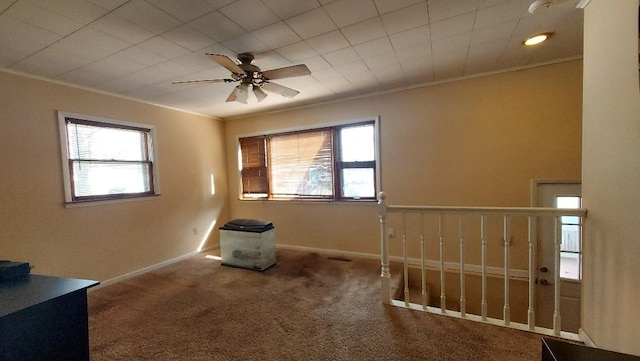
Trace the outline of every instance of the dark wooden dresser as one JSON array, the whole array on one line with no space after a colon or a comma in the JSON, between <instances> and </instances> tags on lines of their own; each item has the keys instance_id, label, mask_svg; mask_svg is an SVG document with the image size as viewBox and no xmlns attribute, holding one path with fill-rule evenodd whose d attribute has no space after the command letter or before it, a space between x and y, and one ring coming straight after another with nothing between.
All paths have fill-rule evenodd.
<instances>
[{"instance_id":1,"label":"dark wooden dresser","mask_svg":"<svg viewBox=\"0 0 640 361\"><path fill-rule=\"evenodd\" d=\"M61 360L78 361L89 360L89 347L87 301L87 289L98 284L96 281L34 275L28 275L0 282L0 361Z\"/></svg>"},{"instance_id":2,"label":"dark wooden dresser","mask_svg":"<svg viewBox=\"0 0 640 361\"><path fill-rule=\"evenodd\" d=\"M640 361L640 357L590 347L554 339L548 338L543 338L542 343L542 361L572 361L576 360L583 361Z\"/></svg>"}]
</instances>

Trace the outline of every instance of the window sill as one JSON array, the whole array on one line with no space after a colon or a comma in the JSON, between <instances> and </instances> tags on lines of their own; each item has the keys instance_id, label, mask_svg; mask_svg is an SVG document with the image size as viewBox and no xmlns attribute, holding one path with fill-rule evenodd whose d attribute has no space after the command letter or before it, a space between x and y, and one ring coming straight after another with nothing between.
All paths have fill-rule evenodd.
<instances>
[{"instance_id":1,"label":"window sill","mask_svg":"<svg viewBox=\"0 0 640 361\"><path fill-rule=\"evenodd\" d=\"M84 207L105 205L123 203L135 202L153 200L162 195L160 194L155 194L153 195L139 196L113 199L101 200L89 200L85 201L65 202L64 204L65 208L73 208Z\"/></svg>"},{"instance_id":2,"label":"window sill","mask_svg":"<svg viewBox=\"0 0 640 361\"><path fill-rule=\"evenodd\" d=\"M253 202L267 204L267 203L290 204L328 204L351 205L368 205L366 206L377 205L378 201L366 199L367 200L338 200L316 199L262 199L242 198L237 199L241 202Z\"/></svg>"}]
</instances>

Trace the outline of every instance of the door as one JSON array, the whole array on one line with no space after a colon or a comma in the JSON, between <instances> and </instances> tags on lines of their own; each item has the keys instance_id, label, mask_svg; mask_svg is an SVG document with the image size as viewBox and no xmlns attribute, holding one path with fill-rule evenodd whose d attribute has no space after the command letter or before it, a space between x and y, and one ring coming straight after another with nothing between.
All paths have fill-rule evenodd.
<instances>
[{"instance_id":1,"label":"door","mask_svg":"<svg viewBox=\"0 0 640 361\"><path fill-rule=\"evenodd\" d=\"M577 333L580 326L580 314L582 227L580 217L561 217L561 233L560 284L560 302L561 330L570 332ZM536 325L547 328L553 328L554 301L554 279L555 257L554 253L556 225L556 217L542 217L538 222L537 274L536 291ZM537 206L543 207L566 208L581 208L581 185L577 183L538 183L537 188Z\"/></svg>"}]
</instances>

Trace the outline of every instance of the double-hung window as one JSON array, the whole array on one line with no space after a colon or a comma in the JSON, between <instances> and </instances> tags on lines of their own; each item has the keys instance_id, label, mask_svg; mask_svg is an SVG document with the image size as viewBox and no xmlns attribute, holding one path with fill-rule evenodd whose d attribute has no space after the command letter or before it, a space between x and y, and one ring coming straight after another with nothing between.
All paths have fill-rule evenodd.
<instances>
[{"instance_id":1,"label":"double-hung window","mask_svg":"<svg viewBox=\"0 0 640 361\"><path fill-rule=\"evenodd\" d=\"M90 201L111 200L149 196L157 194L153 145L153 127L148 125L100 119L82 115L59 113L66 202L70 203Z\"/></svg>"},{"instance_id":2,"label":"double-hung window","mask_svg":"<svg viewBox=\"0 0 640 361\"><path fill-rule=\"evenodd\" d=\"M376 197L376 162L375 127L371 122L362 124L341 126L336 128L337 140L337 146L336 175L339 185L339 193L342 198L356 198L371 199Z\"/></svg>"},{"instance_id":3,"label":"double-hung window","mask_svg":"<svg viewBox=\"0 0 640 361\"><path fill-rule=\"evenodd\" d=\"M246 199L309 199L332 200L375 200L379 184L377 140L377 119L345 123L312 129L297 130L250 137L239 138L239 155L241 186L241 198Z\"/></svg>"},{"instance_id":4,"label":"double-hung window","mask_svg":"<svg viewBox=\"0 0 640 361\"><path fill-rule=\"evenodd\" d=\"M582 276L582 221L580 217L572 216L561 216L561 236L560 263L560 277L575 280L581 280ZM565 208L576 209L581 207L581 197L575 196L558 196L556 199L556 207L561 208Z\"/></svg>"}]
</instances>

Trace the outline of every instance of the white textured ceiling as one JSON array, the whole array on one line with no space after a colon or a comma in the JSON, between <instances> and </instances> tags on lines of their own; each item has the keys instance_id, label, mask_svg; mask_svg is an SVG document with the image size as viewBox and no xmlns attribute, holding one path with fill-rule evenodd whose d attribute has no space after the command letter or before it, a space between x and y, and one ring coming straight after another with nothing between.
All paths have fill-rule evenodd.
<instances>
[{"instance_id":1,"label":"white textured ceiling","mask_svg":"<svg viewBox=\"0 0 640 361\"><path fill-rule=\"evenodd\" d=\"M532 0L0 0L0 67L202 114L225 118L425 84L437 81L582 56L582 11L570 0L558 0L550 7L530 14L527 10ZM230 77L229 71L210 60L204 53L224 54L232 58L243 52L250 52L256 55L255 64L263 70L304 63L311 69L311 75L274 81L301 91L294 99L271 93L264 102L245 104L225 101L235 84L225 83L190 85L171 85L175 81ZM533 48L525 48L520 44L525 37L542 32L554 32L549 42Z\"/></svg>"}]
</instances>

